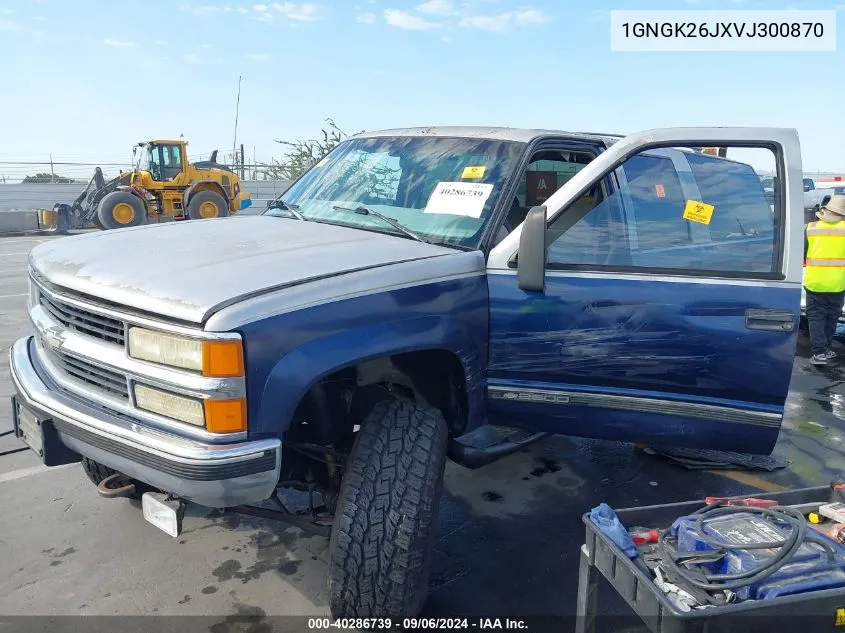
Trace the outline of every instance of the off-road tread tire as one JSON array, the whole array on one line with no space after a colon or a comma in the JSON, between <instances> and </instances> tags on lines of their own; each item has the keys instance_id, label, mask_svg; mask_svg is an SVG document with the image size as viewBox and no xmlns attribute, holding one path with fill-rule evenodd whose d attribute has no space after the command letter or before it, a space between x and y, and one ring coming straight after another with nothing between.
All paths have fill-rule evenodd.
<instances>
[{"instance_id":1,"label":"off-road tread tire","mask_svg":"<svg viewBox=\"0 0 845 633\"><path fill-rule=\"evenodd\" d=\"M440 410L406 401L383 401L377 403L362 423L353 446L341 487L330 544L329 587L330 610L334 617L372 617L391 618L414 617L420 612L427 596L431 556L434 540L445 465L448 429Z\"/></svg>"},{"instance_id":2,"label":"off-road tread tire","mask_svg":"<svg viewBox=\"0 0 845 633\"><path fill-rule=\"evenodd\" d=\"M210 201L214 202L218 209L218 218L228 217L230 213L228 204L223 196L215 191L204 190L192 194L190 198L187 210L188 217L193 220L200 219L213 219L211 218L202 218L199 211L201 203Z\"/></svg>"},{"instance_id":3,"label":"off-road tread tire","mask_svg":"<svg viewBox=\"0 0 845 633\"><path fill-rule=\"evenodd\" d=\"M100 482L117 472L109 467L101 464L84 456L81 461L82 468L89 479L95 486L99 486ZM136 489L136 492L127 497L131 499L140 499L142 494L142 490ZM136 488L139 488L137 481Z\"/></svg>"},{"instance_id":4,"label":"off-road tread tire","mask_svg":"<svg viewBox=\"0 0 845 633\"><path fill-rule=\"evenodd\" d=\"M147 209L144 201L134 194L127 191L118 190L108 193L103 197L98 206L97 216L104 229L108 230L124 228L143 225L147 222ZM126 224L121 224L115 221L112 212L113 207L120 202L124 202L132 205L135 211L135 215L132 221Z\"/></svg>"}]
</instances>

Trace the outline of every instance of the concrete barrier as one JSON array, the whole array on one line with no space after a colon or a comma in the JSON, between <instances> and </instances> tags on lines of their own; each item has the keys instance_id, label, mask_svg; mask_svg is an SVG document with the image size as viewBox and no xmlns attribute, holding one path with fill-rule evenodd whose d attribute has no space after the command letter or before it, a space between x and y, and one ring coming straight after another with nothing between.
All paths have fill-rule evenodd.
<instances>
[{"instance_id":1,"label":"concrete barrier","mask_svg":"<svg viewBox=\"0 0 845 633\"><path fill-rule=\"evenodd\" d=\"M0 235L7 233L13 233L39 230L38 211L10 211L0 213Z\"/></svg>"}]
</instances>

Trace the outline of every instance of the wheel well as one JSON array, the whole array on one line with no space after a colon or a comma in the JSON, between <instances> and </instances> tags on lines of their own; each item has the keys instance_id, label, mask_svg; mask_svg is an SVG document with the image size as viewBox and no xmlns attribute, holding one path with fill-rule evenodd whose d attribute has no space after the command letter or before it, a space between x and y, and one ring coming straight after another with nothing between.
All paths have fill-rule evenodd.
<instances>
[{"instance_id":1,"label":"wheel well","mask_svg":"<svg viewBox=\"0 0 845 633\"><path fill-rule=\"evenodd\" d=\"M289 482L312 481L315 477L315 466L315 461L329 463L328 476L332 477L332 464L342 460L350 451L359 425L377 402L388 399L410 400L440 409L447 423L450 435L459 434L466 426L468 402L464 369L457 355L447 350L437 349L410 352L370 359L335 371L314 383L297 405L293 419L283 438L284 447L282 480ZM325 473L316 473L316 479L324 482Z\"/></svg>"}]
</instances>

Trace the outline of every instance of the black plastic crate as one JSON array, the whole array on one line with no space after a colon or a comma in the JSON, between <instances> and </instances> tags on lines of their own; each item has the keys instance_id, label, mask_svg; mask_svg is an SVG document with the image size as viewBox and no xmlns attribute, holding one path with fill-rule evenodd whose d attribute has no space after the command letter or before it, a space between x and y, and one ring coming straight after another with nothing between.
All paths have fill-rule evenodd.
<instances>
[{"instance_id":1,"label":"black plastic crate","mask_svg":"<svg viewBox=\"0 0 845 633\"><path fill-rule=\"evenodd\" d=\"M595 618L599 613L597 600L600 577L604 577L642 620L651 633L845 633L845 588L811 592L762 601L753 601L684 612L678 611L645 571L638 567L607 537L593 524L588 513L582 517L586 527L586 540L581 550L577 611L577 633L592 633L595 629ZM705 505L704 500L615 510L624 526L668 527L676 518L693 513ZM823 486L768 494L752 494L743 496L776 500L781 506L797 506L828 502L831 488Z\"/></svg>"}]
</instances>

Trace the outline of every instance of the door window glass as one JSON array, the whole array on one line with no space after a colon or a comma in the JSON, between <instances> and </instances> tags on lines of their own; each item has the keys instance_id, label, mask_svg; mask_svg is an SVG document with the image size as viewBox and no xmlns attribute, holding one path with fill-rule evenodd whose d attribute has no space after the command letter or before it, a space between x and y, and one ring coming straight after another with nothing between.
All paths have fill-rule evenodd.
<instances>
[{"instance_id":1,"label":"door window glass","mask_svg":"<svg viewBox=\"0 0 845 633\"><path fill-rule=\"evenodd\" d=\"M549 227L547 260L550 268L592 267L660 269L698 274L708 271L753 274L767 274L777 271L779 265L778 226L782 211L779 207L780 196L766 195L759 173L774 173L776 166L774 154L766 149L728 148L727 159L682 149L664 149L641 153L628 159L616 173L618 186L608 198L588 196L570 205Z\"/></svg>"}]
</instances>

